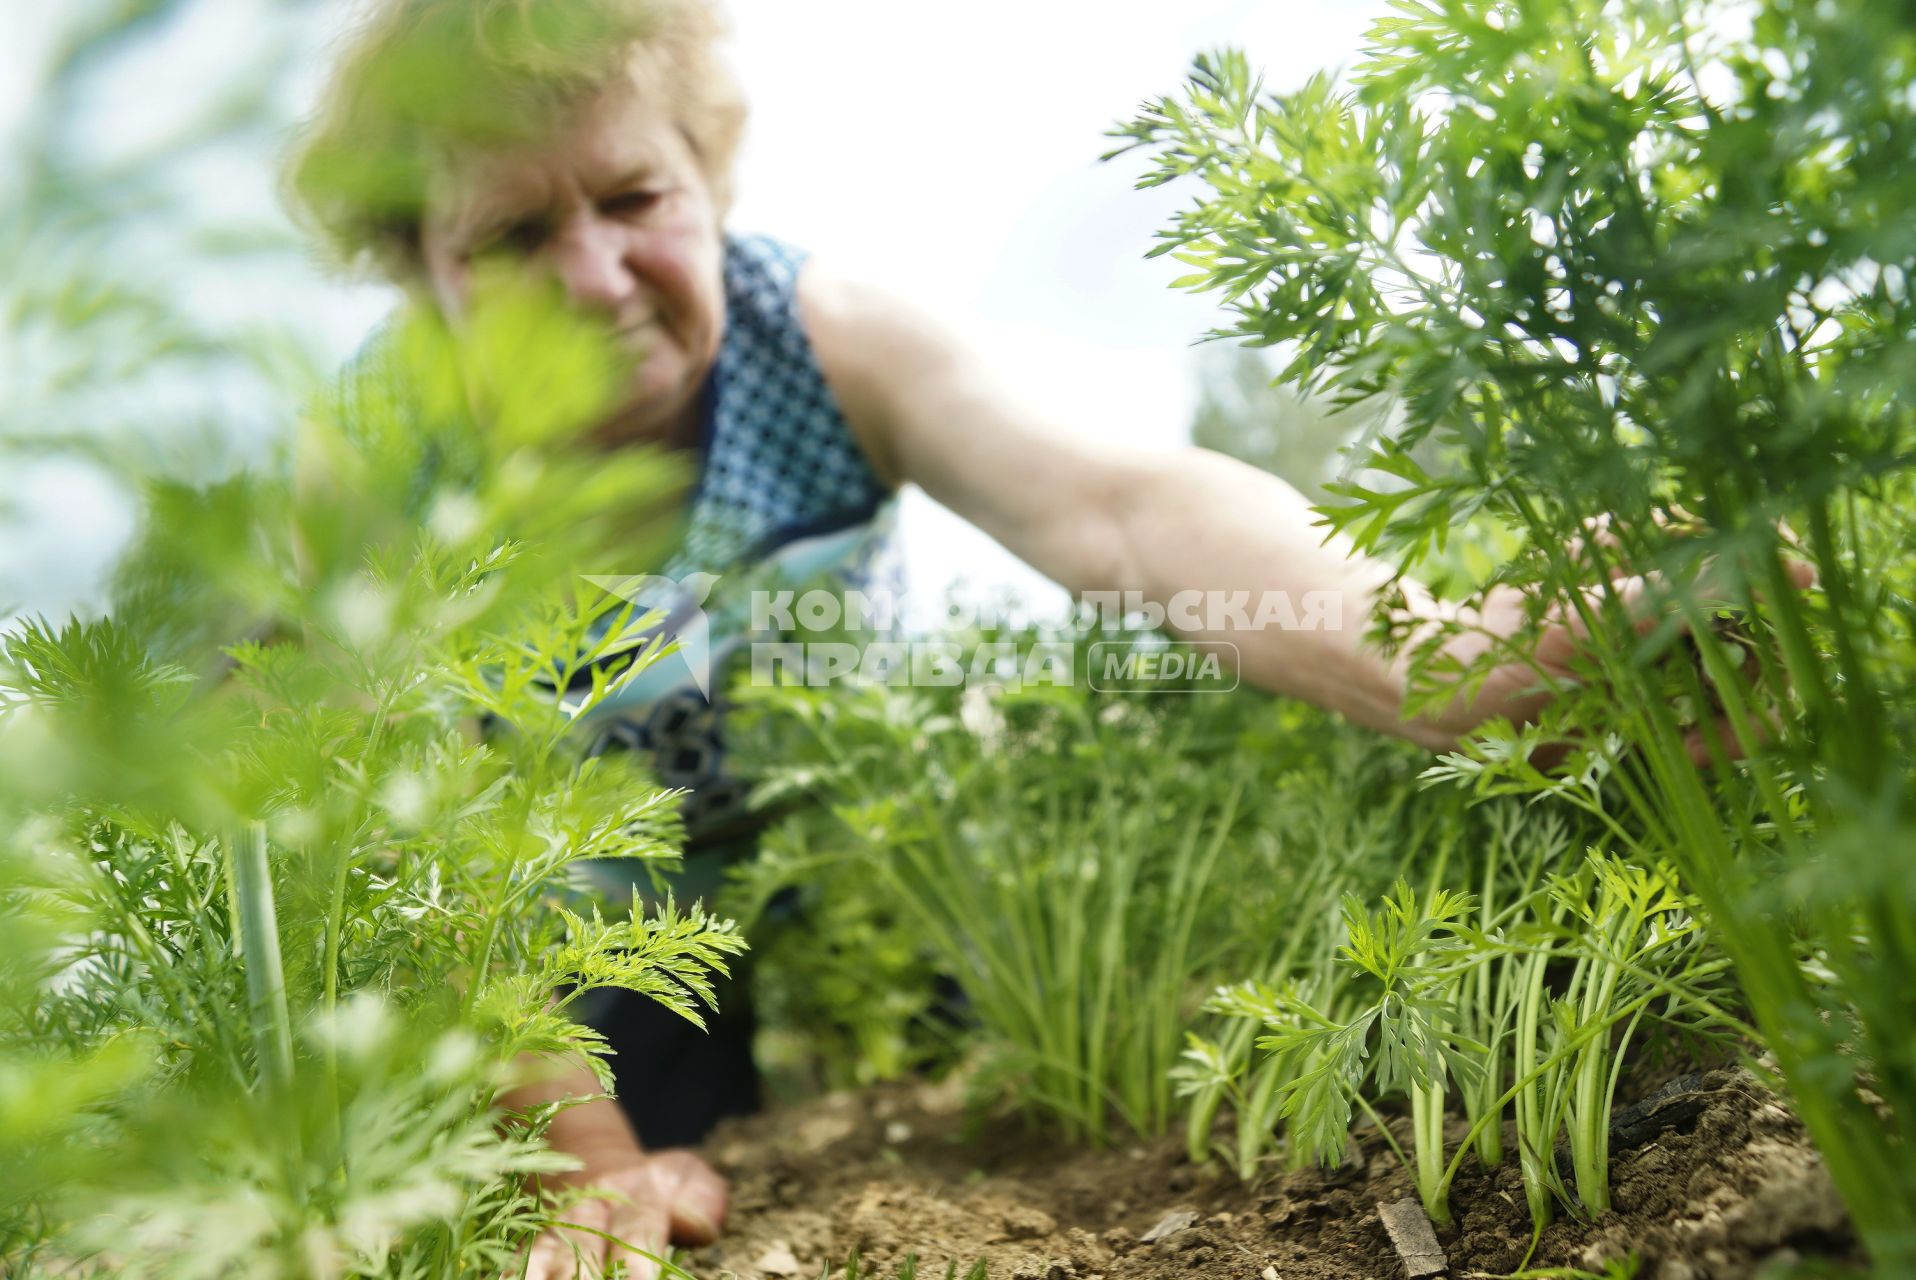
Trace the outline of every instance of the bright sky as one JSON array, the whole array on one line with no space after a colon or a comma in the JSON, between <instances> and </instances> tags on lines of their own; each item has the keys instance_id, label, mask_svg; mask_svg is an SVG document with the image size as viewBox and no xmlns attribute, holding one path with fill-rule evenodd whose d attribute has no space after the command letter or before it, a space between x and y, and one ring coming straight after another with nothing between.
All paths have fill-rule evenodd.
<instances>
[{"instance_id":1,"label":"bright sky","mask_svg":"<svg viewBox=\"0 0 1916 1280\"><path fill-rule=\"evenodd\" d=\"M1244 48L1277 89L1349 59L1382 0L1189 0L1178 8L1142 0L976 0L959 8L870 0L731 0L736 56L753 109L732 225L783 237L934 308L987 354L1002 377L1068 431L1171 448L1184 437L1197 395L1191 342L1217 319L1209 302L1167 290L1178 264L1141 257L1186 193L1132 191L1139 157L1099 164L1107 130L1146 98L1177 89L1194 52L1228 43ZM104 148L165 132L167 120L190 114L194 83L231 74L257 48L271 0L197 0L104 92L86 132ZM227 317L255 314L284 321L291 306L344 354L390 304L383 290L233 275L195 287L195 304ZM933 595L955 577L985 591L1008 584L1033 593L1042 581L976 531L914 492L904 513L912 591ZM102 497L71 476L34 482L33 530L12 536L13 561L64 552L97 564L126 522L103 518ZM265 156L212 161L201 182L226 216L275 217ZM23 84L48 10L24 0L0 0L5 24L20 36L0 58L0 86ZM321 67L317 57L288 94L309 98ZM17 92L0 87L0 130L21 104ZM342 2L321 20L335 26L350 9ZM71 595L77 574L52 574Z\"/></svg>"},{"instance_id":2,"label":"bright sky","mask_svg":"<svg viewBox=\"0 0 1916 1280\"><path fill-rule=\"evenodd\" d=\"M1102 134L1146 97L1177 88L1194 52L1225 43L1243 45L1280 86L1349 54L1375 5L1338 0L1202 0L1186 4L1170 31L1160 27L1167 6L1142 0L974 0L955 24L944 10L883 0L734 0L736 59L755 109L743 163L737 221L770 224L852 266L894 275L928 301L1001 319L1018 314L1049 323L1068 320L1090 342L1179 337L1197 312L1168 306L1157 275L1131 269L1174 198L1130 190L1136 161L1096 163L1111 143Z\"/></svg>"},{"instance_id":3,"label":"bright sky","mask_svg":"<svg viewBox=\"0 0 1916 1280\"><path fill-rule=\"evenodd\" d=\"M1197 395L1191 341L1218 321L1211 303L1165 288L1184 268L1168 260L1143 261L1155 231L1191 196L1176 189L1132 190L1142 159L1096 160L1112 143L1102 134L1145 99L1176 89L1196 52L1226 44L1243 47L1274 88L1291 88L1315 70L1347 61L1382 4L1372 0L1199 0L1176 7L1143 0L981 0L957 9L874 0L733 0L738 65L755 108L733 222L785 237L940 310L990 356L1003 377L1068 431L1171 448L1185 438ZM1043 581L977 531L914 491L905 499L904 532L913 593L935 592L959 576L986 590L1006 583L1037 594Z\"/></svg>"}]
</instances>

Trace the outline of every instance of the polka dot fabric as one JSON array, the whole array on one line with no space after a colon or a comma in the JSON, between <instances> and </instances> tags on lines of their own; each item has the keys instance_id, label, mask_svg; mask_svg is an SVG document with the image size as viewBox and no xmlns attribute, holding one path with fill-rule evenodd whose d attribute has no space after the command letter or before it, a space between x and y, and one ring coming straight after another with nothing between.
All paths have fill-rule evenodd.
<instances>
[{"instance_id":1,"label":"polka dot fabric","mask_svg":"<svg viewBox=\"0 0 1916 1280\"><path fill-rule=\"evenodd\" d=\"M701 473L682 550L672 567L710 572L761 558L794 539L837 531L870 521L891 494L863 455L822 375L796 310L795 281L807 255L768 236L729 236L725 269L727 328L708 392Z\"/></svg>"}]
</instances>

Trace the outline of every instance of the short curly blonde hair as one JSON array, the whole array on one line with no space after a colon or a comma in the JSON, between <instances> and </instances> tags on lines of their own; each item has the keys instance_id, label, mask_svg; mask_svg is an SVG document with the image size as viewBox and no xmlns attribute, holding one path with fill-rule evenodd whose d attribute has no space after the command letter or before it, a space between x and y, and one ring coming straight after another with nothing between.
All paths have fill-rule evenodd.
<instances>
[{"instance_id":1,"label":"short curly blonde hair","mask_svg":"<svg viewBox=\"0 0 1916 1280\"><path fill-rule=\"evenodd\" d=\"M626 78L641 94L671 114L698 159L721 217L730 204L734 161L746 118L744 95L716 47L726 28L713 0L373 0L371 10L343 47L314 116L291 150L285 174L290 204L341 264L368 264L397 283L416 279L422 271L420 228L435 160L463 151L531 144L549 135L580 105Z\"/></svg>"}]
</instances>

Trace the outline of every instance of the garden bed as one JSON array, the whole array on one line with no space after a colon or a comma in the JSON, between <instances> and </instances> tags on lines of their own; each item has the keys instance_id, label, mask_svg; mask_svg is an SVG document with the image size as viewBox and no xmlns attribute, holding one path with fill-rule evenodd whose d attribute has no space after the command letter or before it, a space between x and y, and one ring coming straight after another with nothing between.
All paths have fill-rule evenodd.
<instances>
[{"instance_id":1,"label":"garden bed","mask_svg":"<svg viewBox=\"0 0 1916 1280\"><path fill-rule=\"evenodd\" d=\"M1172 1137L1103 1151L1074 1150L1012 1118L967 1127L955 1086L894 1085L856 1093L842 1092L724 1126L704 1150L735 1186L731 1221L722 1242L693 1256L689 1267L700 1276L816 1276L854 1251L886 1273L914 1251L924 1275L983 1259L997 1280L1139 1280L1199 1276L1301 1280L1382 1280L1408 1273L1380 1218L1380 1207L1415 1197L1410 1178L1373 1129L1362 1127L1342 1168L1296 1170L1247 1187L1216 1165L1192 1165ZM1802 1256L1854 1260L1854 1240L1832 1185L1796 1118L1745 1071L1719 1070L1688 1078L1647 1107L1619 1110L1614 1174L1616 1210L1596 1227L1561 1220L1547 1231L1530 1265L1593 1267L1636 1250L1649 1280L1745 1277ZM1452 1191L1456 1225L1437 1232L1452 1276L1508 1273L1521 1263L1531 1230L1514 1161L1486 1177L1472 1159Z\"/></svg>"}]
</instances>

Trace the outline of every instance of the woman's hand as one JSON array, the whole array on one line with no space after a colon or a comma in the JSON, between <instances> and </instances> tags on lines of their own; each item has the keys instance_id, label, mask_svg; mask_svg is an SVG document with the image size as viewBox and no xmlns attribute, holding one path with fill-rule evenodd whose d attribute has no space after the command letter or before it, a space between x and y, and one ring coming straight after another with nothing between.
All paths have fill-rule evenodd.
<instances>
[{"instance_id":1,"label":"woman's hand","mask_svg":"<svg viewBox=\"0 0 1916 1280\"><path fill-rule=\"evenodd\" d=\"M1458 720L1450 727L1461 736L1477 723L1498 716L1520 725L1534 720L1553 695L1541 686L1570 682L1578 655L1588 643L1588 631L1577 611L1553 608L1539 625L1530 621L1525 593L1503 586L1486 593L1482 609L1466 620L1470 629L1449 643L1450 655L1466 665L1491 644L1508 644L1527 636L1529 661L1515 660L1493 668L1467 708L1453 708ZM1591 612L1601 613L1606 595L1613 596L1641 633L1654 629L1669 610L1666 585L1657 577L1619 574L1605 587L1586 588ZM1729 759L1741 758L1745 750L1728 717L1720 712L1685 729L1684 746L1693 763L1707 768L1713 761L1713 745ZM1807 590L1816 583L1816 572L1806 561L1786 559L1784 569L1796 591ZM1759 714L1755 727L1759 741L1775 728ZM1555 760L1533 758L1533 763L1546 768ZM1699 585L1708 594L1708 566Z\"/></svg>"},{"instance_id":2,"label":"woman's hand","mask_svg":"<svg viewBox=\"0 0 1916 1280\"><path fill-rule=\"evenodd\" d=\"M582 1167L549 1180L551 1193L585 1192L558 1215L566 1225L548 1230L531 1245L523 1274L527 1280L592 1280L612 1274L615 1267L632 1280L655 1280L668 1243L695 1246L712 1242L723 1224L730 1198L726 1181L697 1155L684 1149L645 1153L617 1101L602 1095L595 1075L582 1063L574 1063L553 1074L550 1064L527 1058L525 1065L534 1078L501 1099L507 1111L525 1111L554 1102L570 1102L553 1117L545 1137L553 1150L575 1157Z\"/></svg>"},{"instance_id":3,"label":"woman's hand","mask_svg":"<svg viewBox=\"0 0 1916 1280\"><path fill-rule=\"evenodd\" d=\"M717 1235L727 1211L728 1188L724 1179L696 1154L682 1150L643 1153L634 1144L624 1157L599 1160L558 1180L567 1186L586 1189L588 1196L562 1213L569 1226L550 1229L532 1245L524 1275L530 1280L585 1280L614 1274L614 1268L633 1280L654 1280L669 1244L695 1246L710 1243Z\"/></svg>"}]
</instances>

